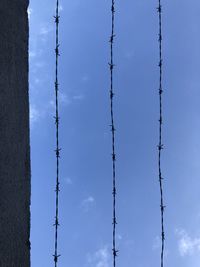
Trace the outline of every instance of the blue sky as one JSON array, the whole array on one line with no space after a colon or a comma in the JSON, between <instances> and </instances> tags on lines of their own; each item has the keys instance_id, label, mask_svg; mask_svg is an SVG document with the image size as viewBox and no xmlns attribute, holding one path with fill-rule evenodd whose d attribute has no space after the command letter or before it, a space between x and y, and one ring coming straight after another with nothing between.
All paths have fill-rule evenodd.
<instances>
[{"instance_id":1,"label":"blue sky","mask_svg":"<svg viewBox=\"0 0 200 267\"><path fill-rule=\"evenodd\" d=\"M61 13L60 36L61 42L60 73L60 113L61 118L60 137L62 150L61 157L60 230L59 235L60 266L83 267L111 267L112 215L112 186L111 143L109 103L109 38L111 26L110 1L75 0L61 2ZM158 99L158 17L156 12L157 0L134 1L118 0L116 4L116 27L115 60L116 65L114 82L116 95L115 104L117 159L117 215L118 219L117 234L117 241L120 252L117 261L118 267L130 266L147 267L160 266L160 219L157 156L159 106ZM200 122L199 118L200 110L199 100L200 96L200 41L199 34L200 16L200 4L197 0L163 1L164 99L164 148L162 161L164 180L164 196L167 207L165 215L166 237L166 250L165 261L167 267L198 267L200 259L200 207L199 203L200 181ZM55 107L54 90L54 65L55 27L53 17L55 13L55 0L33 0L29 7L30 25L30 102L32 178L32 201L31 208L32 216L31 231L32 253L32 267L53 266L54 239L55 190L55 128L53 116Z\"/></svg>"}]
</instances>

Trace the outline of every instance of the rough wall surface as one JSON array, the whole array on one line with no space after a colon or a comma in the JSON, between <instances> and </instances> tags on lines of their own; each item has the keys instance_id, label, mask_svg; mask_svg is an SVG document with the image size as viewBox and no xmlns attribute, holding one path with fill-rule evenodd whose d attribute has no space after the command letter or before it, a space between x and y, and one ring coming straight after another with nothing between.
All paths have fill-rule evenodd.
<instances>
[{"instance_id":1,"label":"rough wall surface","mask_svg":"<svg viewBox=\"0 0 200 267\"><path fill-rule=\"evenodd\" d=\"M28 19L27 14L28 0L0 0L0 267L30 267L30 245L29 241L30 231L30 159L29 136L29 112L28 89Z\"/></svg>"}]
</instances>

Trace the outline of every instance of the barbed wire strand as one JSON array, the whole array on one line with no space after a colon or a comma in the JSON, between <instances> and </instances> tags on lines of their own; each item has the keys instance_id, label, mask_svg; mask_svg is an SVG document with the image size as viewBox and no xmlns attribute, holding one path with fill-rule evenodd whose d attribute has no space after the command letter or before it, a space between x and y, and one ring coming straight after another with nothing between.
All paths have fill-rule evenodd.
<instances>
[{"instance_id":1,"label":"barbed wire strand","mask_svg":"<svg viewBox=\"0 0 200 267\"><path fill-rule=\"evenodd\" d=\"M57 267L58 263L58 259L60 256L58 253L58 237L59 217L59 194L60 190L59 171L60 155L59 138L59 124L60 120L59 115L59 107L58 96L59 86L58 79L58 75L59 55L60 57L59 48L59 24L60 20L59 11L59 0L57 0L56 3L56 15L54 16L56 27L56 46L55 51L56 61L55 66L56 64L55 71L55 89L56 113L54 119L55 119L56 131L56 151L55 149L56 157L56 191L55 189L56 195L56 208L55 221L54 225L55 227L55 247L54 256L53 254L54 259L55 267Z\"/></svg>"},{"instance_id":2,"label":"barbed wire strand","mask_svg":"<svg viewBox=\"0 0 200 267\"><path fill-rule=\"evenodd\" d=\"M163 80L162 82L163 74L163 69L162 48L162 37L163 39L162 32L162 9L161 0L158 0L158 5L157 9L159 17L159 40L158 38L159 44L159 94L159 135L158 156L158 161L159 177L160 195L160 199L161 219L161 243L162 241L161 248L161 267L165 266L164 265L164 258L165 240L164 219L164 213L165 209L163 191L163 181L161 163L161 156L163 148L162 138L163 112L163 105L162 101L163 89Z\"/></svg>"},{"instance_id":3,"label":"barbed wire strand","mask_svg":"<svg viewBox=\"0 0 200 267\"><path fill-rule=\"evenodd\" d=\"M115 0L112 0L111 13L112 11L112 26L110 40L109 39L110 45L110 61L109 65L110 71L110 102L111 122L112 142L112 159L113 179L113 193L112 191L113 199L113 236L112 234L113 242L112 248L113 258L113 267L117 266L116 265L116 258L118 255L118 251L116 248L116 227L117 223L116 214L116 196L117 192L116 187L116 155L115 150L116 152L115 145L115 130L116 132L114 121L114 106L113 101L114 97L113 80L113 70L115 65L114 64L114 55L113 50L115 34Z\"/></svg>"}]
</instances>

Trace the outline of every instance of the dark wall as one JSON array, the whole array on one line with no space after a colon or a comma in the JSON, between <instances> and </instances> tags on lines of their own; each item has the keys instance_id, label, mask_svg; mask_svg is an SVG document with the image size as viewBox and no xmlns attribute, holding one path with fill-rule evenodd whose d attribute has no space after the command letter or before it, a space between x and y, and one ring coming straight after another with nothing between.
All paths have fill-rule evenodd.
<instances>
[{"instance_id":1,"label":"dark wall","mask_svg":"<svg viewBox=\"0 0 200 267\"><path fill-rule=\"evenodd\" d=\"M28 0L0 0L0 267L30 267L30 245L29 241L30 229L30 156L29 131L29 111L28 88L28 19L27 12Z\"/></svg>"}]
</instances>

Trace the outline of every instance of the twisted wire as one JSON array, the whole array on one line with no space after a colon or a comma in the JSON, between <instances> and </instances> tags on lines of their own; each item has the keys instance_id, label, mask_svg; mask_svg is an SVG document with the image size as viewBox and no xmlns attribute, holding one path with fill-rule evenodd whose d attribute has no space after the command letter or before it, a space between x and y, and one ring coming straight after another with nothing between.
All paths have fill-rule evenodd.
<instances>
[{"instance_id":1,"label":"twisted wire","mask_svg":"<svg viewBox=\"0 0 200 267\"><path fill-rule=\"evenodd\" d=\"M113 81L114 57L113 48L114 44L115 32L115 0L112 0L111 13L112 11L112 26L110 40L109 39L110 45L110 61L109 65L110 71L110 102L111 122L112 142L112 162L113 182L113 193L112 191L113 199L113 231L112 238L113 242L112 246L113 260L113 267L117 266L116 265L116 259L118 251L116 248L116 227L117 223L116 214L116 196L117 192L116 187L116 167L115 138L115 133L114 114L114 107L113 102L114 96Z\"/></svg>"},{"instance_id":2,"label":"twisted wire","mask_svg":"<svg viewBox=\"0 0 200 267\"><path fill-rule=\"evenodd\" d=\"M54 256L53 254L54 259L55 267L57 267L58 263L58 259L60 256L58 253L58 236L59 216L59 193L60 189L59 174L59 162L60 156L59 139L59 121L60 123L59 112L58 94L59 88L58 77L58 73L59 55L60 57L59 50L59 24L60 20L59 11L59 0L57 0L56 3L56 15L54 16L56 27L56 43L55 54L56 60L55 65L55 89L56 113L54 119L55 119L56 131L56 147L55 151L56 155L56 191L55 189L56 195L56 202L55 223L54 222L55 229L55 247Z\"/></svg>"},{"instance_id":3,"label":"twisted wire","mask_svg":"<svg viewBox=\"0 0 200 267\"><path fill-rule=\"evenodd\" d=\"M163 88L163 84L162 80L163 74L163 69L162 48L162 9L161 0L158 0L158 7L157 9L159 17L159 40L158 38L159 44L159 135L158 156L158 161L159 177L160 197L161 220L161 242L162 240L161 249L161 267L165 266L164 265L164 255L165 241L164 220L164 212L165 208L164 204L163 187L163 181L161 163L161 156L163 147L162 140L162 134L163 114L163 106L162 102Z\"/></svg>"}]
</instances>

